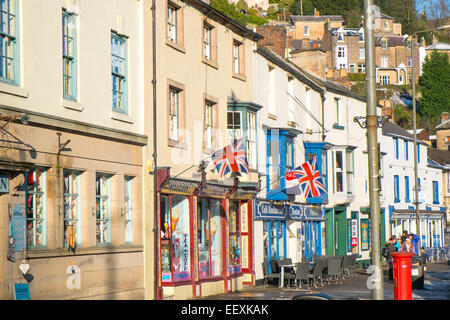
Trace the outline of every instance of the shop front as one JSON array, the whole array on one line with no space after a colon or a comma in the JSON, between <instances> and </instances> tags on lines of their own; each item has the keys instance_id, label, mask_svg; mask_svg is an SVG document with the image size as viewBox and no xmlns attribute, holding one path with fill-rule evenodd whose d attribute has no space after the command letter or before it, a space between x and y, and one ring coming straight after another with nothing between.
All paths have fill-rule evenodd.
<instances>
[{"instance_id":1,"label":"shop front","mask_svg":"<svg viewBox=\"0 0 450 320\"><path fill-rule=\"evenodd\" d=\"M262 280L263 274L261 265L264 261L290 259L294 262L307 261L311 261L313 255L318 255L323 254L323 250L325 246L325 222L323 208L319 206L282 202L277 202L258 199L255 202L255 239L259 239L258 235L262 234L262 243L255 242L255 264L257 267L257 278ZM269 266L269 272L271 272L270 265Z\"/></svg>"},{"instance_id":2,"label":"shop front","mask_svg":"<svg viewBox=\"0 0 450 320\"><path fill-rule=\"evenodd\" d=\"M399 209L390 208L390 234L392 235L401 236L403 229L417 234L421 240L420 247L430 248L437 247L442 247L444 244L443 222L445 211L441 210L433 210L430 208L423 210L419 210L419 224L420 232L417 231L417 227L415 211L413 208L401 210Z\"/></svg>"},{"instance_id":3,"label":"shop front","mask_svg":"<svg viewBox=\"0 0 450 320\"><path fill-rule=\"evenodd\" d=\"M247 284L253 285L252 244L252 199L254 192L237 187L183 179L177 179L167 178L161 185L159 194L159 227L161 231L158 254L159 268L158 285L160 289L160 298L171 296L175 299L185 299L235 291Z\"/></svg>"}]
</instances>

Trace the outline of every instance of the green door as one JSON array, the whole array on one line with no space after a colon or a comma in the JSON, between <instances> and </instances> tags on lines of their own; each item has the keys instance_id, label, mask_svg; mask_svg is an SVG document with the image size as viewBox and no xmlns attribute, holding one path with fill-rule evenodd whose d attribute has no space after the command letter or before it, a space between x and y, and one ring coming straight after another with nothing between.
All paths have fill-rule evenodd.
<instances>
[{"instance_id":1,"label":"green door","mask_svg":"<svg viewBox=\"0 0 450 320\"><path fill-rule=\"evenodd\" d=\"M335 248L335 255L347 255L347 226L346 207L335 207Z\"/></svg>"},{"instance_id":2,"label":"green door","mask_svg":"<svg viewBox=\"0 0 450 320\"><path fill-rule=\"evenodd\" d=\"M385 239L386 235L385 224L385 212L384 208L380 208L380 236L381 248L384 248L385 246Z\"/></svg>"},{"instance_id":3,"label":"green door","mask_svg":"<svg viewBox=\"0 0 450 320\"><path fill-rule=\"evenodd\" d=\"M334 255L334 230L333 213L333 209L326 209L326 255Z\"/></svg>"}]
</instances>

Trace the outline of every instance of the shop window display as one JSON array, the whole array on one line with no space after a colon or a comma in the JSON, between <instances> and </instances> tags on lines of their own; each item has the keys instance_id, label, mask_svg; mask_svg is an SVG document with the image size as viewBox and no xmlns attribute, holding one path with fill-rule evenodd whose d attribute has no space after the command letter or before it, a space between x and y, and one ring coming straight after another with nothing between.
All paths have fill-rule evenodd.
<instances>
[{"instance_id":1,"label":"shop window display","mask_svg":"<svg viewBox=\"0 0 450 320\"><path fill-rule=\"evenodd\" d=\"M239 217L239 203L235 201L231 201L230 204L229 223L230 231L229 229L230 235L230 246L229 250L230 254L230 273L233 274L239 273L241 270L241 253L240 242L241 244Z\"/></svg>"},{"instance_id":2,"label":"shop window display","mask_svg":"<svg viewBox=\"0 0 450 320\"><path fill-rule=\"evenodd\" d=\"M181 196L161 196L161 254L162 282L174 282L188 280L191 278L190 262L190 242L189 201L187 197Z\"/></svg>"},{"instance_id":3,"label":"shop window display","mask_svg":"<svg viewBox=\"0 0 450 320\"><path fill-rule=\"evenodd\" d=\"M27 235L28 247L40 247L45 246L45 238L46 224L45 220L46 216L46 172L43 170L38 168L27 173L27 187L28 185L27 194Z\"/></svg>"},{"instance_id":4,"label":"shop window display","mask_svg":"<svg viewBox=\"0 0 450 320\"><path fill-rule=\"evenodd\" d=\"M199 269L199 278L204 279L221 275L222 262L221 257L221 243L222 239L221 234L221 217L220 219L221 206L220 201L216 200L198 199L198 235Z\"/></svg>"}]
</instances>

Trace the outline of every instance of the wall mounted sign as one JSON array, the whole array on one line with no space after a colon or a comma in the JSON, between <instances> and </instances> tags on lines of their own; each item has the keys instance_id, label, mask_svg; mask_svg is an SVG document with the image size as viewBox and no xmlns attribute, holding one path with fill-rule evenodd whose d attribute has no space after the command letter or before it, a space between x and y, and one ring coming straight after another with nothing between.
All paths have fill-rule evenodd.
<instances>
[{"instance_id":1,"label":"wall mounted sign","mask_svg":"<svg viewBox=\"0 0 450 320\"><path fill-rule=\"evenodd\" d=\"M12 234L15 240L15 251L18 252L24 251L26 244L26 219L24 207L20 204L16 204L13 209L11 218L11 222Z\"/></svg>"},{"instance_id":2,"label":"wall mounted sign","mask_svg":"<svg viewBox=\"0 0 450 320\"><path fill-rule=\"evenodd\" d=\"M255 200L255 220L280 219L286 219L287 211L285 206L283 205L276 205L269 202Z\"/></svg>"},{"instance_id":3,"label":"wall mounted sign","mask_svg":"<svg viewBox=\"0 0 450 320\"><path fill-rule=\"evenodd\" d=\"M31 300L30 296L29 285L27 284L14 284L14 288L15 298L17 300Z\"/></svg>"},{"instance_id":4,"label":"wall mounted sign","mask_svg":"<svg viewBox=\"0 0 450 320\"><path fill-rule=\"evenodd\" d=\"M9 177L6 175L0 175L0 194L10 193L9 192Z\"/></svg>"}]
</instances>

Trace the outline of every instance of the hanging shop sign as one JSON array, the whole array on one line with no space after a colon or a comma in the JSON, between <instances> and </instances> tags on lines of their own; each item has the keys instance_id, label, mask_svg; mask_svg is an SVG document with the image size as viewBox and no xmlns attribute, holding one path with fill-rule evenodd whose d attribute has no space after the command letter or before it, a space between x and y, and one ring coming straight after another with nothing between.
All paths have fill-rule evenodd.
<instances>
[{"instance_id":1,"label":"hanging shop sign","mask_svg":"<svg viewBox=\"0 0 450 320\"><path fill-rule=\"evenodd\" d=\"M248 200L252 199L255 193L257 188L255 187L253 191L248 190L238 187L234 193L230 196L230 199L237 200Z\"/></svg>"},{"instance_id":2,"label":"hanging shop sign","mask_svg":"<svg viewBox=\"0 0 450 320\"><path fill-rule=\"evenodd\" d=\"M303 221L306 220L305 211L305 207L307 206L295 205L290 205L289 208L289 218L293 220Z\"/></svg>"},{"instance_id":3,"label":"hanging shop sign","mask_svg":"<svg viewBox=\"0 0 450 320\"><path fill-rule=\"evenodd\" d=\"M198 185L198 182L185 180L176 179L172 179L170 178L161 186L160 191L162 193L178 194L187 195L192 195L195 191Z\"/></svg>"},{"instance_id":4,"label":"hanging shop sign","mask_svg":"<svg viewBox=\"0 0 450 320\"><path fill-rule=\"evenodd\" d=\"M286 219L287 213L286 206L273 204L269 202L265 201L255 200L255 220L280 219Z\"/></svg>"},{"instance_id":5,"label":"hanging shop sign","mask_svg":"<svg viewBox=\"0 0 450 320\"><path fill-rule=\"evenodd\" d=\"M292 205L287 205L288 208L289 218L293 220L302 221L324 221L325 219L324 209L323 208L319 206L303 205L294 204Z\"/></svg>"},{"instance_id":6,"label":"hanging shop sign","mask_svg":"<svg viewBox=\"0 0 450 320\"><path fill-rule=\"evenodd\" d=\"M203 188L202 192L199 193L199 197L217 198L222 199L224 198L226 194L230 191L231 187L230 186L226 186L211 184L205 184L204 188Z\"/></svg>"},{"instance_id":7,"label":"hanging shop sign","mask_svg":"<svg viewBox=\"0 0 450 320\"><path fill-rule=\"evenodd\" d=\"M325 220L325 212L323 208L319 206L305 206L305 219L308 220L315 220L313 221L321 220Z\"/></svg>"}]
</instances>

